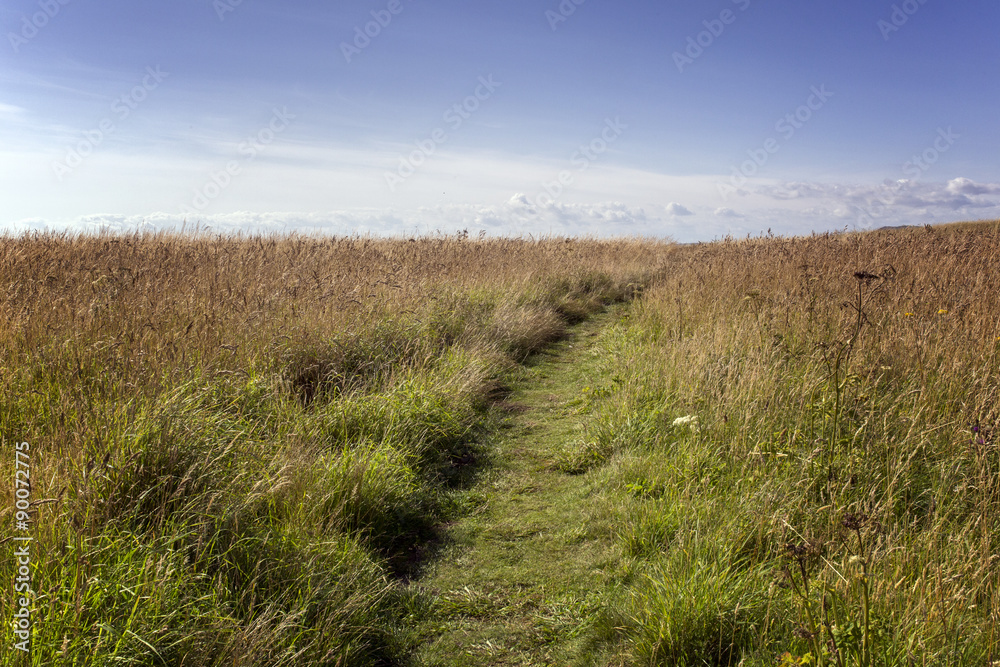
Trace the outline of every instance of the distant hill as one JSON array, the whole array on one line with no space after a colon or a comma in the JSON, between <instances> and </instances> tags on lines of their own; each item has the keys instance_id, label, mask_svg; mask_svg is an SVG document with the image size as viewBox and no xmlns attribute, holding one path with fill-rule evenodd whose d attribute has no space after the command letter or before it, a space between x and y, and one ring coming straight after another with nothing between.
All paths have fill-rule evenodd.
<instances>
[{"instance_id":1,"label":"distant hill","mask_svg":"<svg viewBox=\"0 0 1000 667\"><path fill-rule=\"evenodd\" d=\"M1000 220L980 220L978 221L964 221L949 223L942 223L930 225L900 225L879 227L876 231L881 230L917 230L922 228L927 230L948 231L960 231L986 228L991 227L996 229L1000 229Z\"/></svg>"}]
</instances>

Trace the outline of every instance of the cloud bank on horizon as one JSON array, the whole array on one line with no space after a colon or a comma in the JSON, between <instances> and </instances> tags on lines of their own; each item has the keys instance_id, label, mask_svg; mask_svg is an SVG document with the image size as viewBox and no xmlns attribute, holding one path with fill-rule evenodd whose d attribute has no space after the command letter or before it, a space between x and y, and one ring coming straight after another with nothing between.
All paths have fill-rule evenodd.
<instances>
[{"instance_id":1,"label":"cloud bank on horizon","mask_svg":"<svg viewBox=\"0 0 1000 667\"><path fill-rule=\"evenodd\" d=\"M995 119L1000 90L982 82L1000 63L1000 45L993 34L1000 8L994 1L974 0L959 7L935 0L817 3L718 0L669 6L648 0L614 4L595 0L484 0L471 6L454 0L354 0L332 6L312 0L181 0L157 7L112 0L97 5L64 0L12 0L0 6L0 231L201 228L224 231L410 235L463 230L494 235L645 235L691 241L772 231L785 234L1000 217L1000 127Z\"/></svg>"}]
</instances>

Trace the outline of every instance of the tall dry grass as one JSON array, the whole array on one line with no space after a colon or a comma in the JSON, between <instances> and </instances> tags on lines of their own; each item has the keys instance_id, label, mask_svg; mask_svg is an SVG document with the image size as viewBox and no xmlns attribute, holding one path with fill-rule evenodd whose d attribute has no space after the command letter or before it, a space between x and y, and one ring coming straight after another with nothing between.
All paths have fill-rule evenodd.
<instances>
[{"instance_id":1,"label":"tall dry grass","mask_svg":"<svg viewBox=\"0 0 1000 667\"><path fill-rule=\"evenodd\" d=\"M616 512L632 517L620 534L632 585L607 623L606 638L618 638L635 664L773 664L780 653L785 664L872 665L992 664L1000 658L1000 270L1000 232L995 225L957 226L790 239L729 240L686 247L675 253L664 277L603 340L609 366L618 383L595 388L588 439L566 457L599 478ZM697 429L674 419L697 414Z\"/></svg>"},{"instance_id":2,"label":"tall dry grass","mask_svg":"<svg viewBox=\"0 0 1000 667\"><path fill-rule=\"evenodd\" d=\"M489 403L512 377L516 364L607 303L631 299L669 252L667 245L631 241L418 239L398 240L155 235L122 236L39 235L0 239L0 431L11 462L14 441L31 444L34 616L33 664L336 665L396 664L406 657L405 617L414 603L395 578L413 570L438 523L458 511L453 490L475 465L477 435L489 422ZM0 489L0 517L6 538L14 528L13 487ZM5 585L0 616L12 614L12 591ZM11 581L15 564L4 558L1 579ZM6 652L13 639L6 623L0 639Z\"/></svg>"}]
</instances>

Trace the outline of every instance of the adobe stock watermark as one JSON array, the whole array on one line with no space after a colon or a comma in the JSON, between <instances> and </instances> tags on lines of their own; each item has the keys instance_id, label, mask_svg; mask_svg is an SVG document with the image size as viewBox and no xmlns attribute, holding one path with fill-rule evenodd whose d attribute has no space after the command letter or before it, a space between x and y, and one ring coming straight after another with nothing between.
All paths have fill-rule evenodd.
<instances>
[{"instance_id":1,"label":"adobe stock watermark","mask_svg":"<svg viewBox=\"0 0 1000 667\"><path fill-rule=\"evenodd\" d=\"M822 109L834 94L823 85L811 87L809 96L804 103L778 120L773 127L781 138L770 137L764 141L760 148L746 150L749 159L731 168L731 175L728 183L718 183L717 187L720 195L725 202L730 194L735 194L755 175L767 164L771 157L779 152L782 146L782 141L786 142L792 139L796 133L810 121L815 113Z\"/></svg>"},{"instance_id":2,"label":"adobe stock watermark","mask_svg":"<svg viewBox=\"0 0 1000 667\"><path fill-rule=\"evenodd\" d=\"M82 164L106 139L118 130L115 118L119 122L125 121L170 74L157 67L146 67L146 73L141 82L126 93L116 98L110 105L111 116L106 117L99 122L96 127L83 133L83 138L74 145L67 148L65 158L61 161L54 161L51 166L57 178L60 182Z\"/></svg>"},{"instance_id":3,"label":"adobe stock watermark","mask_svg":"<svg viewBox=\"0 0 1000 667\"><path fill-rule=\"evenodd\" d=\"M902 165L902 173L910 180L896 181L890 184L883 184L871 205L859 207L859 211L857 225L863 229L871 229L876 224L876 218L892 205L894 197L899 194L911 184L917 181L953 147L961 137L950 126L946 128L937 128L937 135L931 144L921 152L914 155Z\"/></svg>"},{"instance_id":4,"label":"adobe stock watermark","mask_svg":"<svg viewBox=\"0 0 1000 667\"><path fill-rule=\"evenodd\" d=\"M222 194L243 171L243 163L252 161L265 150L267 146L274 142L278 135L285 131L296 117L284 107L280 109L274 108L270 121L256 133L247 137L238 147L238 152L245 160L231 160L221 169L212 173L202 186L196 188L190 205L181 206L182 214L192 216L202 212L208 205Z\"/></svg>"},{"instance_id":5,"label":"adobe stock watermark","mask_svg":"<svg viewBox=\"0 0 1000 667\"><path fill-rule=\"evenodd\" d=\"M402 13L404 6L402 0L389 0L385 8L380 10L374 10L370 12L373 19L362 26L355 26L353 42L341 42L340 49L347 63L351 63L353 58L369 46L382 32L386 28L392 23L394 17Z\"/></svg>"},{"instance_id":6,"label":"adobe stock watermark","mask_svg":"<svg viewBox=\"0 0 1000 667\"><path fill-rule=\"evenodd\" d=\"M580 146L570 159L571 164L576 168L577 174L585 171L619 139L628 126L621 121L619 116L614 119L605 119L605 123L599 135L587 143ZM562 196L566 188L573 185L576 178L571 170L561 170L552 182L541 182L542 191L529 199L530 203L539 208L551 205Z\"/></svg>"},{"instance_id":7,"label":"adobe stock watermark","mask_svg":"<svg viewBox=\"0 0 1000 667\"><path fill-rule=\"evenodd\" d=\"M884 19L880 19L876 25L880 31L885 41L889 41L890 37L893 33L898 32L920 8L928 2L928 0L905 0L900 4L892 4L892 11L888 20Z\"/></svg>"},{"instance_id":8,"label":"adobe stock watermark","mask_svg":"<svg viewBox=\"0 0 1000 667\"><path fill-rule=\"evenodd\" d=\"M686 48L682 51L675 51L672 55L675 64L679 72L683 73L685 68L691 65L705 53L725 31L726 27L734 23L739 15L734 11L728 8L721 11L717 18L703 21L705 29L692 36L688 36ZM747 10L751 4L751 0L731 0L741 12Z\"/></svg>"},{"instance_id":9,"label":"adobe stock watermark","mask_svg":"<svg viewBox=\"0 0 1000 667\"><path fill-rule=\"evenodd\" d=\"M68 5L72 0L39 0L38 5L40 11L33 13L30 17L23 14L20 32L8 32L8 39L15 53L19 53L20 48L32 39L58 15L62 7Z\"/></svg>"},{"instance_id":10,"label":"adobe stock watermark","mask_svg":"<svg viewBox=\"0 0 1000 667\"><path fill-rule=\"evenodd\" d=\"M546 10L545 17L549 24L552 31L555 32L558 28L560 24L566 22L576 11L578 7L584 4L587 0L561 0L556 9L557 10Z\"/></svg>"},{"instance_id":11,"label":"adobe stock watermark","mask_svg":"<svg viewBox=\"0 0 1000 667\"><path fill-rule=\"evenodd\" d=\"M417 172L437 151L440 146L448 141L450 136L447 130L439 127L434 129L427 138L414 142L416 148L407 155L400 155L399 164L395 171L386 171L384 175L386 183L392 193L396 188ZM478 77L478 84L473 94L454 104L443 113L442 118L452 132L458 131L466 121L481 108L482 104L491 98L502 83L494 80L493 74Z\"/></svg>"},{"instance_id":12,"label":"adobe stock watermark","mask_svg":"<svg viewBox=\"0 0 1000 667\"><path fill-rule=\"evenodd\" d=\"M30 546L33 539L29 534L31 501L30 462L30 446L28 442L21 442L14 445L15 465L14 485L15 505L15 533L11 538L15 544L14 554L16 571L14 590L16 597L12 600L14 609L11 620L13 625L15 641L13 649L30 654L31 630L31 607L34 596L31 573L32 563Z\"/></svg>"},{"instance_id":13,"label":"adobe stock watermark","mask_svg":"<svg viewBox=\"0 0 1000 667\"><path fill-rule=\"evenodd\" d=\"M243 0L213 0L212 6L213 6L220 21L224 21L227 14L235 11L243 2Z\"/></svg>"}]
</instances>

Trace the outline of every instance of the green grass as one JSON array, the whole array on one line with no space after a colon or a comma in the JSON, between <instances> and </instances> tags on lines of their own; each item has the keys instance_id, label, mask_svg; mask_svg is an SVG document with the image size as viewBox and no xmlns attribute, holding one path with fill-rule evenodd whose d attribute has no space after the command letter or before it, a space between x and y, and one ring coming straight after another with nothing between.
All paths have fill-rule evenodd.
<instances>
[{"instance_id":1,"label":"green grass","mask_svg":"<svg viewBox=\"0 0 1000 667\"><path fill-rule=\"evenodd\" d=\"M592 499L592 513L617 518L621 586L604 597L592 636L610 657L606 665L854 665L994 664L1000 653L996 559L998 481L994 436L997 414L996 313L977 306L958 319L949 308L913 306L915 299L988 301L993 292L977 293L956 264L951 272L929 270L926 255L898 254L868 238L884 258L891 257L904 280L824 274L826 286L795 270L830 259L865 267L865 240L819 238L800 242L730 243L693 252L688 264L624 310L621 318L603 331L596 351L605 362L587 396L584 437L561 453L562 468L608 492ZM962 284L930 298L925 286L941 279ZM938 263L956 262L954 251L933 247ZM995 273L984 267L975 284L995 281ZM813 301L809 290L830 290L826 301ZM813 313L799 306L798 298L813 302ZM697 428L684 422L691 414L699 417Z\"/></svg>"},{"instance_id":2,"label":"green grass","mask_svg":"<svg viewBox=\"0 0 1000 667\"><path fill-rule=\"evenodd\" d=\"M586 387L593 384L598 370L594 342L610 316L604 315L582 325L568 339L534 357L502 405L509 413L489 456L493 464L468 493L474 508L469 516L449 526L440 550L413 586L428 597L431 603L416 616L416 633L421 640L414 658L419 665L520 665L573 664L589 660L590 629L597 621L602 601L614 585L621 553L613 540L613 517L595 520L590 512L603 489L561 469L560 460L567 443L582 439Z\"/></svg>"},{"instance_id":3,"label":"green grass","mask_svg":"<svg viewBox=\"0 0 1000 667\"><path fill-rule=\"evenodd\" d=\"M574 338L541 355L511 398L510 428L495 446L496 469L473 490L480 503L474 515L451 526L445 548L416 586L436 600L416 616L423 641L416 654L420 665L854 665L993 664L1000 648L996 613L996 470L990 440L996 411L995 344L973 340L971 361L956 337L945 346L943 312L927 315L929 340L938 350L916 373L906 372L908 350L876 347L894 322L868 300L859 335L858 317L790 324L771 314L768 326L761 326L761 310L793 308L776 300L761 306L762 293L679 313L670 280L644 297L578 329ZM974 368L965 387L948 364Z\"/></svg>"},{"instance_id":4,"label":"green grass","mask_svg":"<svg viewBox=\"0 0 1000 667\"><path fill-rule=\"evenodd\" d=\"M222 315L245 325L243 343L218 347L218 328L183 317L130 352L125 339L47 336L28 314L4 364L0 429L38 444L35 496L35 653L30 664L430 666L440 665L739 666L807 664L829 666L994 665L1000 658L1000 593L996 547L1000 537L1000 460L997 445L1000 343L995 264L1000 235L988 227L789 240L727 241L666 254L673 264L642 281L578 268L513 285L414 283L405 299L371 302L333 327L323 323L336 314L319 273L291 288L284 326L259 337L250 299ZM315 290L314 319L295 318L295 289ZM108 280L81 282L103 319ZM402 243L367 248L368 261L422 249ZM560 262L581 252L567 241L542 248ZM475 274L483 247L452 249ZM403 285L375 275L390 296ZM4 559L0 578L14 578L13 560Z\"/></svg>"},{"instance_id":5,"label":"green grass","mask_svg":"<svg viewBox=\"0 0 1000 667\"><path fill-rule=\"evenodd\" d=\"M162 378L156 391L129 393L109 380L101 366L54 349L7 382L33 382L31 391L12 389L1 413L4 431L26 432L51 468L70 480L36 517L32 664L99 665L404 665L417 644L413 618L436 609L436 597L407 584L432 554L445 525L480 509L480 487L469 488L497 457L486 442L499 423L496 403L520 376L519 363L565 335L566 327L635 291L589 274L517 292L500 289L442 289L418 311L376 320L324 337L306 330L281 338L247 368L231 371L192 364L186 371ZM55 459L37 443L51 441L56 428L84 439L69 445L86 455ZM472 594L452 598L457 607L474 607L484 599ZM14 578L14 559L0 561L0 578ZM6 623L0 639L8 647L14 636ZM25 656L11 655L7 664L29 664ZM5 618L11 598L3 594Z\"/></svg>"}]
</instances>

